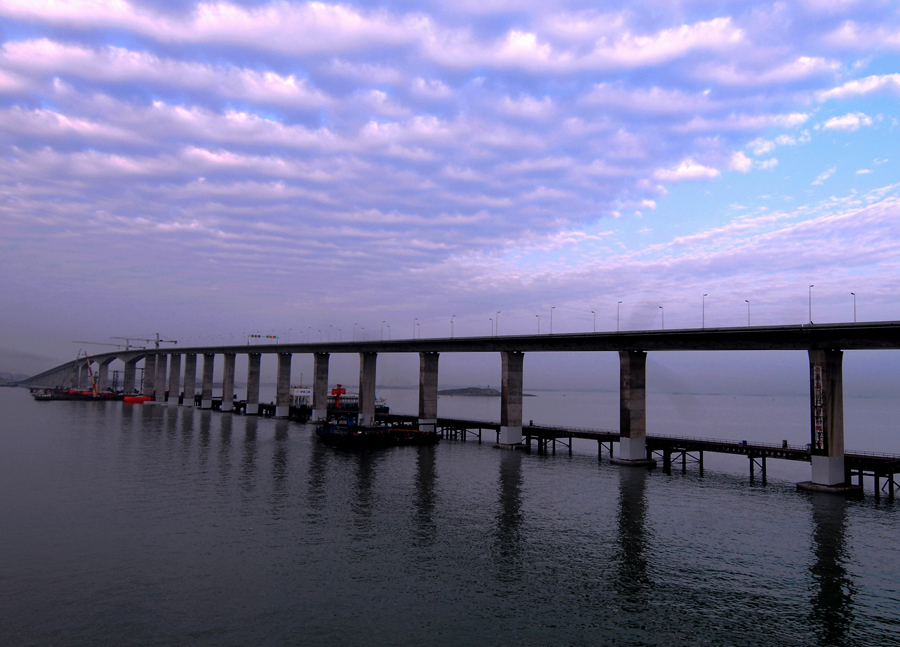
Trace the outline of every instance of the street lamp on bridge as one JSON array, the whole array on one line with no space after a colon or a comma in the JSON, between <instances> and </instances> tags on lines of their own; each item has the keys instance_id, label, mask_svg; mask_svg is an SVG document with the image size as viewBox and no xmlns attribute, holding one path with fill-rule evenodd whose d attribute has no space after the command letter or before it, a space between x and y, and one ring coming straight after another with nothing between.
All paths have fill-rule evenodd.
<instances>
[{"instance_id":1,"label":"street lamp on bridge","mask_svg":"<svg viewBox=\"0 0 900 647\"><path fill-rule=\"evenodd\" d=\"M450 333L451 340L454 336L454 319L456 315L455 314L451 316L450 325L450 329L451 335Z\"/></svg>"},{"instance_id":2,"label":"street lamp on bridge","mask_svg":"<svg viewBox=\"0 0 900 647\"><path fill-rule=\"evenodd\" d=\"M813 323L812 319L811 308L811 291L814 286L814 284L810 284L809 287L809 297L808 301L809 307L809 323L811 324Z\"/></svg>"},{"instance_id":3,"label":"street lamp on bridge","mask_svg":"<svg viewBox=\"0 0 900 647\"><path fill-rule=\"evenodd\" d=\"M853 320L855 324L857 322L857 318L856 297L856 293L854 292L849 293L853 296L853 315L854 317Z\"/></svg>"},{"instance_id":4,"label":"street lamp on bridge","mask_svg":"<svg viewBox=\"0 0 900 647\"><path fill-rule=\"evenodd\" d=\"M659 309L661 310L661 330L665 330L664 323L664 309L662 305L659 305Z\"/></svg>"},{"instance_id":5,"label":"street lamp on bridge","mask_svg":"<svg viewBox=\"0 0 900 647\"><path fill-rule=\"evenodd\" d=\"M749 300L744 299L747 304L747 325L749 328L750 324L750 304Z\"/></svg>"},{"instance_id":6,"label":"street lamp on bridge","mask_svg":"<svg viewBox=\"0 0 900 647\"><path fill-rule=\"evenodd\" d=\"M553 335L552 334L553 312L553 310L556 308L551 306L550 311L550 327L549 334Z\"/></svg>"},{"instance_id":7,"label":"street lamp on bridge","mask_svg":"<svg viewBox=\"0 0 900 647\"><path fill-rule=\"evenodd\" d=\"M617 305L617 333L620 329L619 323L620 321L620 316L619 318L620 310L620 306L623 302L618 300Z\"/></svg>"},{"instance_id":8,"label":"street lamp on bridge","mask_svg":"<svg viewBox=\"0 0 900 647\"><path fill-rule=\"evenodd\" d=\"M593 316L593 332L596 333L596 315L595 311L591 310L591 312Z\"/></svg>"},{"instance_id":9,"label":"street lamp on bridge","mask_svg":"<svg viewBox=\"0 0 900 647\"><path fill-rule=\"evenodd\" d=\"M537 322L537 333L539 336L540 332L540 318L539 314L536 314Z\"/></svg>"},{"instance_id":10,"label":"street lamp on bridge","mask_svg":"<svg viewBox=\"0 0 900 647\"><path fill-rule=\"evenodd\" d=\"M705 328L705 297L709 294L705 293L703 294L702 305L702 328L706 329Z\"/></svg>"}]
</instances>

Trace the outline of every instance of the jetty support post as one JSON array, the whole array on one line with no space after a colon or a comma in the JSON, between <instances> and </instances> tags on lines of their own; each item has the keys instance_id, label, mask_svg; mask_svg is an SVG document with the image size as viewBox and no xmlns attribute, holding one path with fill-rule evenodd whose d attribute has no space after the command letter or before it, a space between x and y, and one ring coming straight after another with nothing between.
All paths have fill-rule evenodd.
<instances>
[{"instance_id":1,"label":"jetty support post","mask_svg":"<svg viewBox=\"0 0 900 647\"><path fill-rule=\"evenodd\" d=\"M522 445L522 410L523 376L524 353L516 351L501 351L502 366L501 409L501 423L498 444L502 447L510 447Z\"/></svg>"},{"instance_id":2,"label":"jetty support post","mask_svg":"<svg viewBox=\"0 0 900 647\"><path fill-rule=\"evenodd\" d=\"M843 484L846 478L844 466L844 433L842 377L842 351L833 349L809 349L810 379L811 444L811 458L812 484L830 486Z\"/></svg>"},{"instance_id":3,"label":"jetty support post","mask_svg":"<svg viewBox=\"0 0 900 647\"><path fill-rule=\"evenodd\" d=\"M359 398L358 425L370 425L374 423L375 403L376 365L377 353L371 352L360 352Z\"/></svg>"},{"instance_id":4,"label":"jetty support post","mask_svg":"<svg viewBox=\"0 0 900 647\"><path fill-rule=\"evenodd\" d=\"M169 371L167 397L166 403L178 404L178 399L180 390L181 368L181 354L174 353L170 356L169 367Z\"/></svg>"},{"instance_id":5,"label":"jetty support post","mask_svg":"<svg viewBox=\"0 0 900 647\"><path fill-rule=\"evenodd\" d=\"M433 432L436 426L437 418L438 394L438 375L439 353L435 352L420 352L419 395L418 420L419 430Z\"/></svg>"},{"instance_id":6,"label":"jetty support post","mask_svg":"<svg viewBox=\"0 0 900 647\"><path fill-rule=\"evenodd\" d=\"M312 420L327 419L328 399L328 387L330 353L314 353L314 374L312 408Z\"/></svg>"},{"instance_id":7,"label":"jetty support post","mask_svg":"<svg viewBox=\"0 0 900 647\"><path fill-rule=\"evenodd\" d=\"M204 355L202 379L201 394L201 409L212 409L213 372L214 368L215 354L208 353Z\"/></svg>"},{"instance_id":8,"label":"jetty support post","mask_svg":"<svg viewBox=\"0 0 900 647\"><path fill-rule=\"evenodd\" d=\"M185 357L184 382L184 392L182 400L182 406L191 407L195 406L196 383L197 367L197 355L193 353L187 353Z\"/></svg>"},{"instance_id":9,"label":"jetty support post","mask_svg":"<svg viewBox=\"0 0 900 647\"><path fill-rule=\"evenodd\" d=\"M246 405L245 411L246 415L259 415L259 394L261 361L261 353L248 353L248 371L247 382Z\"/></svg>"},{"instance_id":10,"label":"jetty support post","mask_svg":"<svg viewBox=\"0 0 900 647\"><path fill-rule=\"evenodd\" d=\"M156 387L155 400L156 402L165 403L166 399L166 386L168 362L168 354L162 353L157 355L156 372L156 377L155 381Z\"/></svg>"},{"instance_id":11,"label":"jetty support post","mask_svg":"<svg viewBox=\"0 0 900 647\"><path fill-rule=\"evenodd\" d=\"M619 351L620 365L620 448L619 457L613 460L618 464L648 464L656 462L648 459L646 444L646 366L647 352L638 350Z\"/></svg>"},{"instance_id":12,"label":"jetty support post","mask_svg":"<svg viewBox=\"0 0 900 647\"><path fill-rule=\"evenodd\" d=\"M223 395L221 411L226 412L233 410L235 369L236 357L235 353L225 353L223 367Z\"/></svg>"},{"instance_id":13,"label":"jetty support post","mask_svg":"<svg viewBox=\"0 0 900 647\"><path fill-rule=\"evenodd\" d=\"M290 386L292 353L278 353L276 392L276 407L275 416L278 418L288 418L290 411Z\"/></svg>"},{"instance_id":14,"label":"jetty support post","mask_svg":"<svg viewBox=\"0 0 900 647\"><path fill-rule=\"evenodd\" d=\"M155 354L147 354L144 359L144 367L142 391L142 395L150 397L154 397L155 393L156 363L157 358Z\"/></svg>"}]
</instances>

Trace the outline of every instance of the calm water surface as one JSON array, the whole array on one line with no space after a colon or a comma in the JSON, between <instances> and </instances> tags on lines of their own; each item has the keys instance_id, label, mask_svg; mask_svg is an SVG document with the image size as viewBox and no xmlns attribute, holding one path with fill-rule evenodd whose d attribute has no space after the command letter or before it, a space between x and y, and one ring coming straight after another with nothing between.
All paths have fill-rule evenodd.
<instances>
[{"instance_id":1,"label":"calm water surface","mask_svg":"<svg viewBox=\"0 0 900 647\"><path fill-rule=\"evenodd\" d=\"M616 467L596 460L596 444L577 448L575 455L540 456L494 450L488 443L445 441L435 448L399 448L367 453L343 453L319 445L310 426L166 406L126 406L120 403L33 402L24 390L0 388L0 645L669 645L900 645L900 515L894 502L796 493L792 481L774 479L767 487L748 485L744 463L684 474ZM739 403L682 400L670 416L674 433L684 433L692 406L704 409L703 424L725 429ZM539 397L526 405L526 417L570 415L569 424L604 427L603 412ZM777 401L766 433L779 435L791 424L792 404ZM477 405L442 402L442 413L457 406L477 417ZM880 430L872 444L890 441Z\"/></svg>"}]
</instances>

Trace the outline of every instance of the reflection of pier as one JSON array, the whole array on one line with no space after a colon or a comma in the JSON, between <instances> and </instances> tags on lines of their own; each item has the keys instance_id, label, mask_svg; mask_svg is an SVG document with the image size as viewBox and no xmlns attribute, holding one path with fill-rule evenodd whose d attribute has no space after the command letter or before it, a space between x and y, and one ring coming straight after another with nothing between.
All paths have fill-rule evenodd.
<instances>
[{"instance_id":1,"label":"reflection of pier","mask_svg":"<svg viewBox=\"0 0 900 647\"><path fill-rule=\"evenodd\" d=\"M820 645L848 645L849 632L853 617L853 584L845 566L848 560L845 532L847 502L840 498L814 493L811 497L812 508L814 561L811 566L810 573L814 584L810 624L818 635Z\"/></svg>"}]
</instances>

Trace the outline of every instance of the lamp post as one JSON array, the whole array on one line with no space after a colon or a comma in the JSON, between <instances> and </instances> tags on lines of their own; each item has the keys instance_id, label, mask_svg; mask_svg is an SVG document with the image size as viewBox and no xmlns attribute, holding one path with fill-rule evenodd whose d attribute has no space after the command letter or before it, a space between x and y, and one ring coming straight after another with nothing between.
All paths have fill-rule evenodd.
<instances>
[{"instance_id":1,"label":"lamp post","mask_svg":"<svg viewBox=\"0 0 900 647\"><path fill-rule=\"evenodd\" d=\"M553 310L556 308L551 306L550 311L550 327L549 334L553 335L552 334L553 312Z\"/></svg>"},{"instance_id":2,"label":"lamp post","mask_svg":"<svg viewBox=\"0 0 900 647\"><path fill-rule=\"evenodd\" d=\"M417 338L416 337L416 329L418 325L418 318L415 318L414 320L413 335L413 339Z\"/></svg>"},{"instance_id":3,"label":"lamp post","mask_svg":"<svg viewBox=\"0 0 900 647\"><path fill-rule=\"evenodd\" d=\"M539 336L540 332L540 317L537 313L536 315L537 321L537 333Z\"/></svg>"},{"instance_id":4,"label":"lamp post","mask_svg":"<svg viewBox=\"0 0 900 647\"><path fill-rule=\"evenodd\" d=\"M660 304L659 308L661 311L661 330L665 330L664 323L664 308Z\"/></svg>"},{"instance_id":5,"label":"lamp post","mask_svg":"<svg viewBox=\"0 0 900 647\"><path fill-rule=\"evenodd\" d=\"M596 333L596 315L595 311L591 310L591 312L593 316L593 332Z\"/></svg>"},{"instance_id":6,"label":"lamp post","mask_svg":"<svg viewBox=\"0 0 900 647\"><path fill-rule=\"evenodd\" d=\"M750 324L750 304L749 300L744 299L747 304L747 325L749 328Z\"/></svg>"},{"instance_id":7,"label":"lamp post","mask_svg":"<svg viewBox=\"0 0 900 647\"><path fill-rule=\"evenodd\" d=\"M328 331L328 341L330 344L331 340L331 334L332 326L333 325L329 324Z\"/></svg>"},{"instance_id":8,"label":"lamp post","mask_svg":"<svg viewBox=\"0 0 900 647\"><path fill-rule=\"evenodd\" d=\"M322 336L321 329L317 329L317 330L319 337L319 341L321 344L322 338Z\"/></svg>"},{"instance_id":9,"label":"lamp post","mask_svg":"<svg viewBox=\"0 0 900 647\"><path fill-rule=\"evenodd\" d=\"M339 336L339 342L342 342L342 329L340 328L338 328Z\"/></svg>"},{"instance_id":10,"label":"lamp post","mask_svg":"<svg viewBox=\"0 0 900 647\"><path fill-rule=\"evenodd\" d=\"M703 294L702 305L702 328L706 329L705 328L705 297L709 295L705 293Z\"/></svg>"},{"instance_id":11,"label":"lamp post","mask_svg":"<svg viewBox=\"0 0 900 647\"><path fill-rule=\"evenodd\" d=\"M810 284L809 287L809 297L808 301L809 307L809 323L812 324L811 303L811 291L814 286L814 284Z\"/></svg>"},{"instance_id":12,"label":"lamp post","mask_svg":"<svg viewBox=\"0 0 900 647\"><path fill-rule=\"evenodd\" d=\"M619 316L620 310L620 306L622 303L622 301L618 301L617 304L617 333L620 329L619 324L620 319Z\"/></svg>"},{"instance_id":13,"label":"lamp post","mask_svg":"<svg viewBox=\"0 0 900 647\"><path fill-rule=\"evenodd\" d=\"M855 324L857 321L857 316L856 297L856 293L854 292L849 293L853 296L853 320Z\"/></svg>"},{"instance_id":14,"label":"lamp post","mask_svg":"<svg viewBox=\"0 0 900 647\"><path fill-rule=\"evenodd\" d=\"M361 333L362 341L365 341L365 330L364 326L361 326Z\"/></svg>"},{"instance_id":15,"label":"lamp post","mask_svg":"<svg viewBox=\"0 0 900 647\"><path fill-rule=\"evenodd\" d=\"M495 324L496 336L499 336L499 317L500 311L496 311L496 317Z\"/></svg>"},{"instance_id":16,"label":"lamp post","mask_svg":"<svg viewBox=\"0 0 900 647\"><path fill-rule=\"evenodd\" d=\"M389 335L389 342L391 339L391 328L389 324L388 323L387 327Z\"/></svg>"},{"instance_id":17,"label":"lamp post","mask_svg":"<svg viewBox=\"0 0 900 647\"><path fill-rule=\"evenodd\" d=\"M494 325L493 318L488 318L489 321L491 326L491 337L495 336L494 335Z\"/></svg>"},{"instance_id":18,"label":"lamp post","mask_svg":"<svg viewBox=\"0 0 900 647\"><path fill-rule=\"evenodd\" d=\"M454 319L456 315L455 314L451 316L450 324L450 328L451 336L450 334L451 340L454 336Z\"/></svg>"},{"instance_id":19,"label":"lamp post","mask_svg":"<svg viewBox=\"0 0 900 647\"><path fill-rule=\"evenodd\" d=\"M355 334L356 326L359 324L355 323L354 322L353 327L352 340L355 341Z\"/></svg>"},{"instance_id":20,"label":"lamp post","mask_svg":"<svg viewBox=\"0 0 900 647\"><path fill-rule=\"evenodd\" d=\"M383 338L384 328L386 322L383 320L381 323L381 335L380 337L383 342Z\"/></svg>"},{"instance_id":21,"label":"lamp post","mask_svg":"<svg viewBox=\"0 0 900 647\"><path fill-rule=\"evenodd\" d=\"M309 343L309 337L311 329L311 326L308 326L306 338L307 344Z\"/></svg>"}]
</instances>

